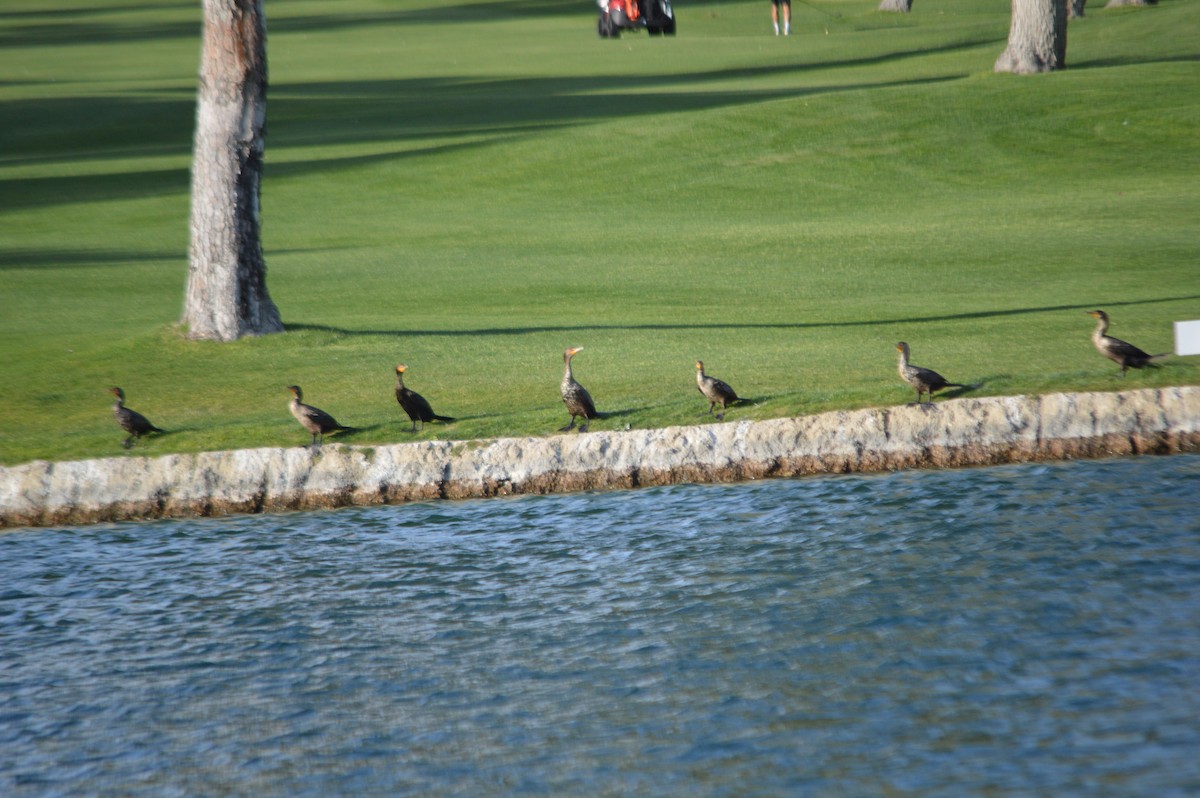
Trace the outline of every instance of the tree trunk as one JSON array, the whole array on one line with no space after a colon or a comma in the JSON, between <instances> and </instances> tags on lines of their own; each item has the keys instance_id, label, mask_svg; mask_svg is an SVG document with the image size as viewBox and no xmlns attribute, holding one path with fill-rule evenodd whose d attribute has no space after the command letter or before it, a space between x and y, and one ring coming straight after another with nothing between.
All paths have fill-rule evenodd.
<instances>
[{"instance_id":1,"label":"tree trunk","mask_svg":"<svg viewBox=\"0 0 1200 798\"><path fill-rule=\"evenodd\" d=\"M890 11L907 13L911 10L912 0L882 0L877 10L880 11Z\"/></svg>"},{"instance_id":2,"label":"tree trunk","mask_svg":"<svg viewBox=\"0 0 1200 798\"><path fill-rule=\"evenodd\" d=\"M279 314L266 289L266 268L260 237L260 186L263 164L267 75L266 36L263 0L203 0L203 37L192 170L189 269L182 321L190 338L230 341L246 336L284 331Z\"/></svg>"},{"instance_id":3,"label":"tree trunk","mask_svg":"<svg viewBox=\"0 0 1200 798\"><path fill-rule=\"evenodd\" d=\"M1068 19L1077 19L1085 17L1085 10L1086 0L1069 0L1068 7Z\"/></svg>"},{"instance_id":4,"label":"tree trunk","mask_svg":"<svg viewBox=\"0 0 1200 798\"><path fill-rule=\"evenodd\" d=\"M1008 46L995 63L994 71L1028 74L1064 69L1066 65L1067 25L1066 0L1012 0L1012 11Z\"/></svg>"}]
</instances>

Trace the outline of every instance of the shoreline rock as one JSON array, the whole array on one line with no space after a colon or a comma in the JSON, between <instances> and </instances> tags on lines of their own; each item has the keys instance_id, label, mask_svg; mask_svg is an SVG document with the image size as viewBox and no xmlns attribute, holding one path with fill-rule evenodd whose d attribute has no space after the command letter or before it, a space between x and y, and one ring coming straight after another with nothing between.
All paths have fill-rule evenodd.
<instances>
[{"instance_id":1,"label":"shoreline rock","mask_svg":"<svg viewBox=\"0 0 1200 798\"><path fill-rule=\"evenodd\" d=\"M81 524L123 520L274 512L415 501L633 488L693 482L730 482L765 478L1200 451L1200 385L1135 391L952 399L929 406L896 406L760 421L736 421L684 427L458 442L433 441L376 446L328 444L316 453L306 448L273 448L60 462L37 461L0 469L0 528Z\"/></svg>"}]
</instances>

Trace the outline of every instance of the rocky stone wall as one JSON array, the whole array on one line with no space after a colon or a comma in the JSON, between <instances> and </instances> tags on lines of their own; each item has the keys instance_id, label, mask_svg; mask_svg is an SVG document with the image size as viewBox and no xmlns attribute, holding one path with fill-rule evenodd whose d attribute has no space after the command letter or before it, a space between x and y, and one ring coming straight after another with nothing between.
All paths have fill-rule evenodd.
<instances>
[{"instance_id":1,"label":"rocky stone wall","mask_svg":"<svg viewBox=\"0 0 1200 798\"><path fill-rule=\"evenodd\" d=\"M772 477L1200 451L1200 386L1156 390L956 399L934 404L834 412L798 418L704 424L696 426L463 442L422 442L371 447L327 444L321 449L276 448L151 457L129 456L74 462L35 462L0 469L0 527L76 524L111 520L265 512L424 500L622 488L689 482L724 482Z\"/></svg>"}]
</instances>

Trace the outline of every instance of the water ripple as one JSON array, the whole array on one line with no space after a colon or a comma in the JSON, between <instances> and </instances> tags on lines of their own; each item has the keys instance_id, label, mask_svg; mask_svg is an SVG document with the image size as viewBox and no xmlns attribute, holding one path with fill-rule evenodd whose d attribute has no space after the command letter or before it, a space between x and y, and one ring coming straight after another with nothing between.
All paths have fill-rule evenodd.
<instances>
[{"instance_id":1,"label":"water ripple","mask_svg":"<svg viewBox=\"0 0 1200 798\"><path fill-rule=\"evenodd\" d=\"M542 795L1195 794L1200 791L1200 601L1200 457L1176 457L650 489L641 491L351 509L334 512L18 531L0 539L0 794Z\"/></svg>"}]
</instances>

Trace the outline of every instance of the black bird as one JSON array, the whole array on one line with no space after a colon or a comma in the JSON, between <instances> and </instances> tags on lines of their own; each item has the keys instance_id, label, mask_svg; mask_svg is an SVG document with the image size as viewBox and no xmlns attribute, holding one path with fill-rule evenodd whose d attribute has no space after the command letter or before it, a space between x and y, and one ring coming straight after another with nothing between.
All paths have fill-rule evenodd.
<instances>
[{"instance_id":1,"label":"black bird","mask_svg":"<svg viewBox=\"0 0 1200 798\"><path fill-rule=\"evenodd\" d=\"M579 428L579 432L587 432L590 420L600 417L596 410L594 403L588 391L573 378L571 361L574 355L583 349L581 346L564 350L564 375L560 386L562 399L568 411L571 415L570 423L558 431L567 431L575 427L577 417L584 417L584 423Z\"/></svg>"},{"instance_id":2,"label":"black bird","mask_svg":"<svg viewBox=\"0 0 1200 798\"><path fill-rule=\"evenodd\" d=\"M124 407L125 395L122 389L114 386L109 390L116 398L113 408L114 415L117 423L125 431L129 433L129 437L125 439L122 445L127 449L132 447L136 439L143 435L151 433L163 433L164 431L153 424L143 415L131 409Z\"/></svg>"},{"instance_id":3,"label":"black bird","mask_svg":"<svg viewBox=\"0 0 1200 798\"><path fill-rule=\"evenodd\" d=\"M1109 324L1108 315L1102 310L1087 311L1087 314L1099 320L1092 334L1092 342L1100 353L1121 367L1121 373L1124 377L1129 367L1141 369L1155 361L1168 356L1170 352L1150 355L1134 345L1106 334Z\"/></svg>"},{"instance_id":4,"label":"black bird","mask_svg":"<svg viewBox=\"0 0 1200 798\"><path fill-rule=\"evenodd\" d=\"M926 394L931 404L933 400L932 393L949 387L965 388L969 386L949 382L940 374L930 369L909 364L909 345L904 342L898 342L895 347L899 352L898 370L901 378L917 391L917 403L920 404L922 395Z\"/></svg>"},{"instance_id":5,"label":"black bird","mask_svg":"<svg viewBox=\"0 0 1200 798\"><path fill-rule=\"evenodd\" d=\"M727 383L719 379L706 375L704 371L704 363L698 359L695 363L697 385L698 389L710 403L709 414L712 414L717 403L722 406L722 412L716 415L717 420L723 420L726 408L733 403L740 400L733 388Z\"/></svg>"},{"instance_id":6,"label":"black bird","mask_svg":"<svg viewBox=\"0 0 1200 798\"><path fill-rule=\"evenodd\" d=\"M395 369L397 380L395 390L396 400L412 421L412 433L417 430L417 421L421 422L423 428L424 423L431 421L454 422L454 418L435 414L430 404L424 397L408 388L403 384L403 376L408 367L404 364L398 364Z\"/></svg>"},{"instance_id":7,"label":"black bird","mask_svg":"<svg viewBox=\"0 0 1200 798\"><path fill-rule=\"evenodd\" d=\"M287 386L293 397L289 406L292 414L301 425L312 434L312 445L314 449L322 443L325 434L340 431L352 431L353 428L342 425L326 412L302 402L302 390L298 385Z\"/></svg>"}]
</instances>

